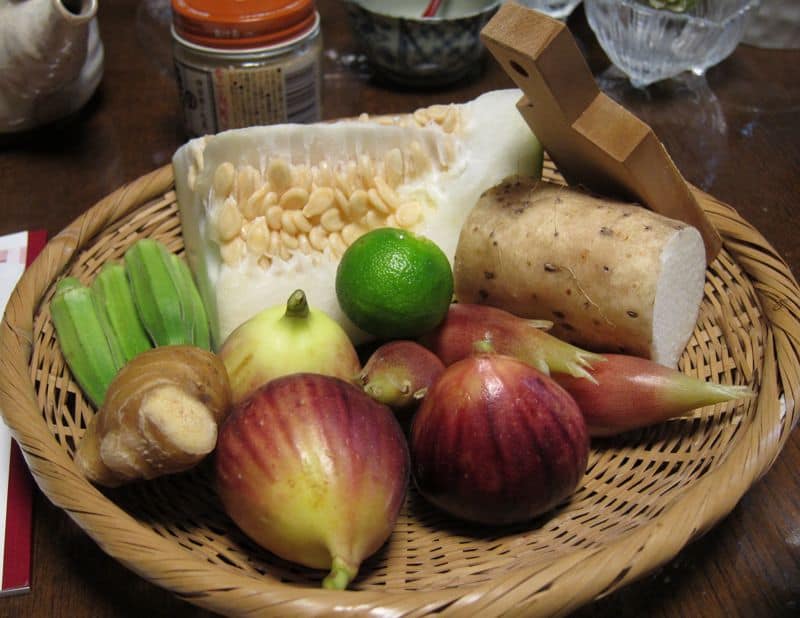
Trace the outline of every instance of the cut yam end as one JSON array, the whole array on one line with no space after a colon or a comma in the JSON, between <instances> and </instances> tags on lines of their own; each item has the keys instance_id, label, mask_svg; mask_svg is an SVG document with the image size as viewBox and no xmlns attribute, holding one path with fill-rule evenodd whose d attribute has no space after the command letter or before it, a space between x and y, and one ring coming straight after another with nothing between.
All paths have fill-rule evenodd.
<instances>
[{"instance_id":1,"label":"cut yam end","mask_svg":"<svg viewBox=\"0 0 800 618\"><path fill-rule=\"evenodd\" d=\"M651 359L666 366L675 367L695 327L703 294L705 275L705 250L702 238L696 228L685 227L674 234L666 243L661 255L661 269L657 282L653 312Z\"/></svg>"}]
</instances>

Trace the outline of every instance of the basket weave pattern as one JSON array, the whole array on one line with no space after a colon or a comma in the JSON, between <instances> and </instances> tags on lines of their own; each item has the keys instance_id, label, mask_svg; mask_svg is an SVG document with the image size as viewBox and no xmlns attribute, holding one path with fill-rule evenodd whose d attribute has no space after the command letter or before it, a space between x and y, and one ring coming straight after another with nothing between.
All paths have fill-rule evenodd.
<instances>
[{"instance_id":1,"label":"basket weave pattern","mask_svg":"<svg viewBox=\"0 0 800 618\"><path fill-rule=\"evenodd\" d=\"M197 605L225 614L324 615L336 608L366 615L379 609L392 614L448 613L542 615L563 614L640 577L665 562L730 511L753 482L772 465L798 418L797 390L800 385L800 289L787 267L765 240L731 208L698 191L698 197L725 241L724 249L707 271L704 301L695 331L681 359L682 371L711 381L749 385L759 394L754 400L705 407L686 417L610 439L594 441L587 471L580 489L555 511L525 526L490 529L461 523L432 508L412 488L390 541L366 562L350 591L335 592L318 589L324 574L283 561L250 542L225 515L214 491L209 462L187 473L113 490L99 490L84 480L72 462L75 447L95 412L71 378L55 340L48 306L57 278L72 273L88 284L105 261L119 258L138 237L156 237L178 253L183 249L170 165L125 186L97 204L52 240L25 275L10 299L0 338L0 406L42 491L77 522L106 552L144 577ZM562 179L548 159L543 176L558 181Z\"/></svg>"}]
</instances>

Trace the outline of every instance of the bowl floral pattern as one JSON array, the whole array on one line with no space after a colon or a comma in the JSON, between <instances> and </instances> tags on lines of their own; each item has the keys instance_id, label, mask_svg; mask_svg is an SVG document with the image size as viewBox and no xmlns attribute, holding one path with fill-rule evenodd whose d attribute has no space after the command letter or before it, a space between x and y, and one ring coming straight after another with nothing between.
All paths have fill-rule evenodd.
<instances>
[{"instance_id":1,"label":"bowl floral pattern","mask_svg":"<svg viewBox=\"0 0 800 618\"><path fill-rule=\"evenodd\" d=\"M431 18L426 19L388 15L372 11L355 2L347 2L347 10L354 35L376 72L396 82L415 85L441 85L458 81L479 66L485 51L479 37L482 28L496 12L500 2L489 3L485 10L461 17Z\"/></svg>"}]
</instances>

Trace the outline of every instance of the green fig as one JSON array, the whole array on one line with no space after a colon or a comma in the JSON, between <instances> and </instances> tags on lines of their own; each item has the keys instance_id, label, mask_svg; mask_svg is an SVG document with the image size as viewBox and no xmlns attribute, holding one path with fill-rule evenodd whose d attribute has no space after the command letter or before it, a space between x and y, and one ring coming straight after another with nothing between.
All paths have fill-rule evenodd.
<instances>
[{"instance_id":1,"label":"green fig","mask_svg":"<svg viewBox=\"0 0 800 618\"><path fill-rule=\"evenodd\" d=\"M235 329L222 344L219 354L228 372L233 394L233 402L238 403L260 386L277 377L297 372L313 372L349 380L360 371L361 367L357 352L348 336L339 324L323 312L310 307L305 294L302 290L295 290L284 305L279 305L261 311Z\"/></svg>"},{"instance_id":2,"label":"green fig","mask_svg":"<svg viewBox=\"0 0 800 618\"><path fill-rule=\"evenodd\" d=\"M373 400L350 382L319 374L301 373L277 378L262 386L234 409L220 430L215 460L216 487L226 512L243 532L264 548L281 557L306 566L330 571L323 581L324 588L344 589L356 575L362 561L380 548L392 532L408 487L410 468L408 448L402 430L391 409Z\"/></svg>"}]
</instances>

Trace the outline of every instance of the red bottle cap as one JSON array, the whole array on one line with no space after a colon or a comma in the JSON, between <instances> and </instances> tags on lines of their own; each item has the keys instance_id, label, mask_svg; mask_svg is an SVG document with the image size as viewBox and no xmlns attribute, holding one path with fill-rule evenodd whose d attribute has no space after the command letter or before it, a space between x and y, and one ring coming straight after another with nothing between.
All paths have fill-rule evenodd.
<instances>
[{"instance_id":1,"label":"red bottle cap","mask_svg":"<svg viewBox=\"0 0 800 618\"><path fill-rule=\"evenodd\" d=\"M285 42L302 34L313 26L315 19L315 6L313 0L172 0L173 23L176 34L185 40L205 47L237 49L265 47Z\"/></svg>"}]
</instances>

